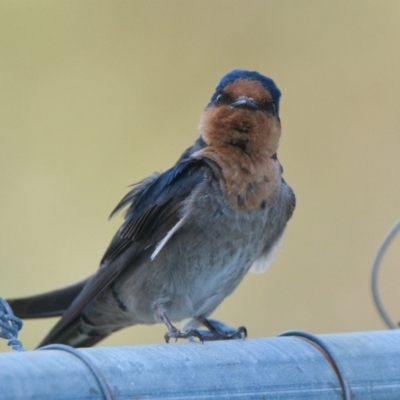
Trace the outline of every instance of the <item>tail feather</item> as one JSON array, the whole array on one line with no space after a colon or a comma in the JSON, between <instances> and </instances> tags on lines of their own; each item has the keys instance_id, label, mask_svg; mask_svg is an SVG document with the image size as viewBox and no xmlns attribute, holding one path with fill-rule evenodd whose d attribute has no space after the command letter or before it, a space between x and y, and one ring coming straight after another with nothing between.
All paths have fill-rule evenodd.
<instances>
[{"instance_id":1,"label":"tail feather","mask_svg":"<svg viewBox=\"0 0 400 400\"><path fill-rule=\"evenodd\" d=\"M85 339L83 339L77 343L74 344L73 347L77 347L81 348L84 347L84 348L93 346L108 336L106 333L105 335L101 335L89 336Z\"/></svg>"},{"instance_id":2,"label":"tail feather","mask_svg":"<svg viewBox=\"0 0 400 400\"><path fill-rule=\"evenodd\" d=\"M42 340L38 347L42 347L51 344L57 344L55 343L65 344L77 348L86 347L90 347L107 337L109 333L103 334L95 332L95 331L87 333L82 330L80 318L77 318L60 332L55 333L51 330L48 335Z\"/></svg>"},{"instance_id":3,"label":"tail feather","mask_svg":"<svg viewBox=\"0 0 400 400\"><path fill-rule=\"evenodd\" d=\"M66 287L37 295L21 298L7 300L13 311L16 316L22 319L39 318L62 316L82 291L88 281L91 277ZM105 338L109 333L102 334L95 331L86 333L82 330L80 316L78 316L60 331L58 331L53 328L37 347L40 347L51 344L60 343L69 345L73 347L90 347L94 345Z\"/></svg>"},{"instance_id":4,"label":"tail feather","mask_svg":"<svg viewBox=\"0 0 400 400\"><path fill-rule=\"evenodd\" d=\"M59 289L41 294L23 298L7 300L16 316L23 319L32 318L43 318L48 317L61 316L65 310L66 310L81 291L87 282L89 278L64 288Z\"/></svg>"}]
</instances>

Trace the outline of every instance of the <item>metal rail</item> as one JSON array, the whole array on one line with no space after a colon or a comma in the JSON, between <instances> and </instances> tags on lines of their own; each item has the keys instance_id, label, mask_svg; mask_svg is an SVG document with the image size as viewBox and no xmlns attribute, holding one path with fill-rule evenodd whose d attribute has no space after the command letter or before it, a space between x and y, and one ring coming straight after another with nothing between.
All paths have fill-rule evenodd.
<instances>
[{"instance_id":1,"label":"metal rail","mask_svg":"<svg viewBox=\"0 0 400 400\"><path fill-rule=\"evenodd\" d=\"M64 399L94 400L108 398L119 399L161 399L165 400L192 399L320 399L345 399L344 386L345 384L352 399L400 399L400 330L320 335L313 340L312 335L279 337L245 340L199 343L83 349L77 350L83 357L79 357L65 349L52 349L0 354L0 399Z\"/></svg>"}]
</instances>

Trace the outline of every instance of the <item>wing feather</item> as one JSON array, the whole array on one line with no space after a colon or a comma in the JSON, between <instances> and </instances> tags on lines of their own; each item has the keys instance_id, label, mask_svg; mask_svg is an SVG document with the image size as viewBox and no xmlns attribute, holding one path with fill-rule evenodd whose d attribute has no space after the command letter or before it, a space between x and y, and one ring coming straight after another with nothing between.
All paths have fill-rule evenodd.
<instances>
[{"instance_id":1,"label":"wing feather","mask_svg":"<svg viewBox=\"0 0 400 400\"><path fill-rule=\"evenodd\" d=\"M100 267L96 274L91 278L58 322L42 342L40 346L61 341L70 330L71 325L75 326L83 310L97 295L111 284L120 274L124 269L128 267L141 255L143 251L151 247L155 248L179 221L182 217L182 206L193 190L205 177L205 169L210 168L200 159L185 159L179 161L174 167L162 174L158 174L144 180L131 190L120 202L112 214L128 206L123 225L116 234L102 259Z\"/></svg>"}]
</instances>

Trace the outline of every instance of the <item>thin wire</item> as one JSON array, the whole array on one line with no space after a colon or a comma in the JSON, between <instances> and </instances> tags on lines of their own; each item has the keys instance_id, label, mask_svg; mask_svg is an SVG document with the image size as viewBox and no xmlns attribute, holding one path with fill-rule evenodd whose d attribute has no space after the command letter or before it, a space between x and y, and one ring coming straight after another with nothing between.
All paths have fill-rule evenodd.
<instances>
[{"instance_id":1,"label":"thin wire","mask_svg":"<svg viewBox=\"0 0 400 400\"><path fill-rule=\"evenodd\" d=\"M12 310L8 303L2 298L0 296L0 337L3 338L8 339L7 344L9 346L15 351L24 351L24 348L21 342L17 339L19 330L22 328L23 323L19 318L14 315Z\"/></svg>"},{"instance_id":2,"label":"thin wire","mask_svg":"<svg viewBox=\"0 0 400 400\"><path fill-rule=\"evenodd\" d=\"M400 221L399 219L392 228L384 239L380 247L379 248L372 266L371 277L371 288L374 301L379 313L387 325L391 329L396 329L398 328L395 323L394 323L385 309L379 295L378 284L378 273L381 263L384 254L388 246L400 229Z\"/></svg>"},{"instance_id":3,"label":"thin wire","mask_svg":"<svg viewBox=\"0 0 400 400\"><path fill-rule=\"evenodd\" d=\"M317 347L321 353L325 354L328 360L330 365L332 366L338 377L339 382L342 388L342 394L344 400L351 400L351 395L349 385L347 380L345 377L344 371L339 361L330 345L322 338L305 331L298 331L294 330L292 331L288 331L281 333L276 336L283 337L292 336L301 338L314 344L314 347Z\"/></svg>"}]
</instances>

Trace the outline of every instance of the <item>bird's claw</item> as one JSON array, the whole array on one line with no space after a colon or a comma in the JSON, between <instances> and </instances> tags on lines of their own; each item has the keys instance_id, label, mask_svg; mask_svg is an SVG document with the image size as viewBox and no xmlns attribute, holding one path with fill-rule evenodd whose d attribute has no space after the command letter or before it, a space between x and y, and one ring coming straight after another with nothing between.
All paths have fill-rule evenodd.
<instances>
[{"instance_id":1,"label":"bird's claw","mask_svg":"<svg viewBox=\"0 0 400 400\"><path fill-rule=\"evenodd\" d=\"M201 322L208 330L200 330L196 331L202 336L202 341L232 340L238 339L243 341L247 336L247 329L243 326L236 329L228 326L220 321L212 319L202 319ZM188 339L192 342L195 341L192 336Z\"/></svg>"},{"instance_id":2,"label":"bird's claw","mask_svg":"<svg viewBox=\"0 0 400 400\"><path fill-rule=\"evenodd\" d=\"M203 343L204 339L202 335L195 329L190 329L190 330L186 332L182 332L176 328L174 326L172 329L164 334L164 338L167 344L171 340L169 339L174 338L176 342L179 339L193 339L194 337L198 338L201 343Z\"/></svg>"},{"instance_id":3,"label":"bird's claw","mask_svg":"<svg viewBox=\"0 0 400 400\"><path fill-rule=\"evenodd\" d=\"M223 332L224 331L215 330L211 332L210 331L208 335L203 335L203 341L226 340L240 339L244 340L247 336L247 330L243 325L236 330L234 331L231 330Z\"/></svg>"}]
</instances>

